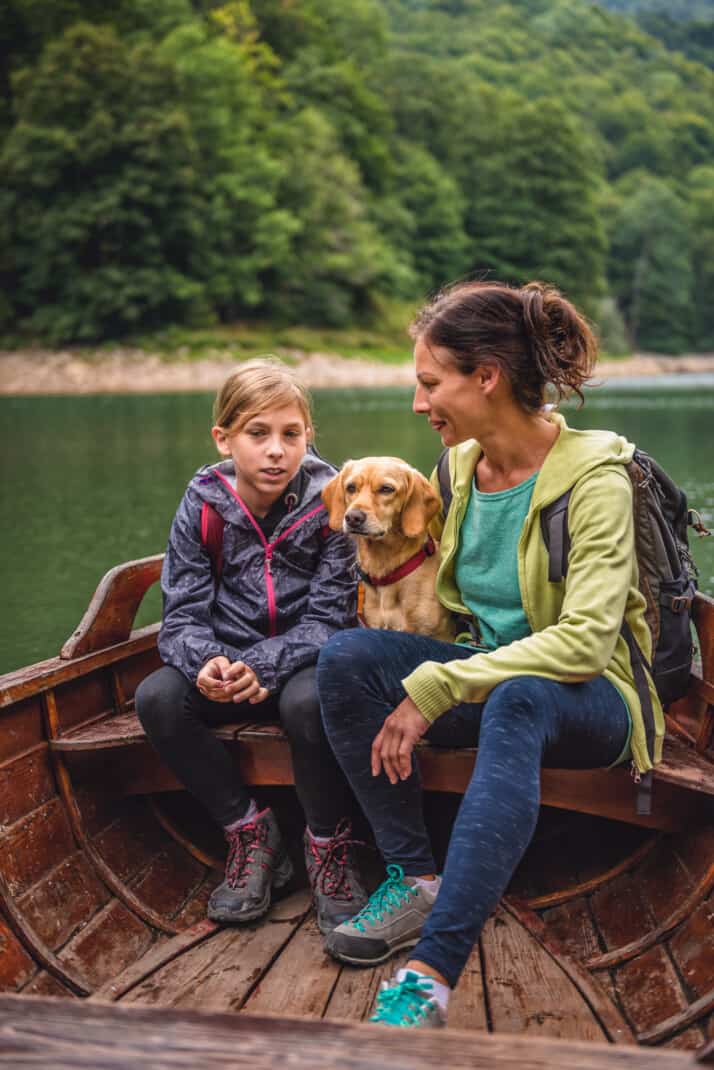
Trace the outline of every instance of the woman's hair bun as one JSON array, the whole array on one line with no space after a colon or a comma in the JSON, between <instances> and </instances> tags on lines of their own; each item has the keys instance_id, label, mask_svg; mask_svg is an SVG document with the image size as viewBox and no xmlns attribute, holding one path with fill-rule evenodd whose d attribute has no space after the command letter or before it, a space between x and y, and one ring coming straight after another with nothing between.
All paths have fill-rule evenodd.
<instances>
[{"instance_id":1,"label":"woman's hair bun","mask_svg":"<svg viewBox=\"0 0 714 1070\"><path fill-rule=\"evenodd\" d=\"M591 376L597 356L597 343L587 320L554 286L534 281L520 287L491 282L459 283L444 290L420 311L411 328L411 333L447 350L463 374L470 374L480 364L491 360L499 364L509 379L515 399L529 410L538 410L544 402L546 387L552 386L560 399L574 391L582 399L581 388Z\"/></svg>"}]
</instances>

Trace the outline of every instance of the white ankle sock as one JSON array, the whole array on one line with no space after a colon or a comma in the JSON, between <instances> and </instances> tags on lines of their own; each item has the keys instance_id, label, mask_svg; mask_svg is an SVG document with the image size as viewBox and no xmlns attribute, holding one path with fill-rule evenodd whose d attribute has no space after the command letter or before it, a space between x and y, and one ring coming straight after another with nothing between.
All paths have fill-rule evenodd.
<instances>
[{"instance_id":1,"label":"white ankle sock","mask_svg":"<svg viewBox=\"0 0 714 1070\"><path fill-rule=\"evenodd\" d=\"M426 974L414 969L402 968L396 973L396 981L403 981L408 973L413 973L420 979L425 978L430 982L431 988L430 997L434 999L441 1009L445 1017L447 1015L450 992L449 986L443 983L438 981L430 975Z\"/></svg>"},{"instance_id":2,"label":"white ankle sock","mask_svg":"<svg viewBox=\"0 0 714 1070\"><path fill-rule=\"evenodd\" d=\"M416 883L418 885L434 896L438 895L441 883L442 876L438 875L430 881L422 877L418 877L412 878Z\"/></svg>"},{"instance_id":3,"label":"white ankle sock","mask_svg":"<svg viewBox=\"0 0 714 1070\"><path fill-rule=\"evenodd\" d=\"M234 822L227 826L224 826L224 831L231 832L251 822L257 817L258 813L257 805L254 799L251 799L248 809L243 816Z\"/></svg>"}]
</instances>

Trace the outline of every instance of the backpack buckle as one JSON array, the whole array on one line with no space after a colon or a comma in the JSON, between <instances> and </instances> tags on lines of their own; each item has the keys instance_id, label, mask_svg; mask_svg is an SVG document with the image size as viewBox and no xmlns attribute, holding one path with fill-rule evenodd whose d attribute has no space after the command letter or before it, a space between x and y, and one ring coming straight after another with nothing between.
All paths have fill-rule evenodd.
<instances>
[{"instance_id":1,"label":"backpack buckle","mask_svg":"<svg viewBox=\"0 0 714 1070\"><path fill-rule=\"evenodd\" d=\"M684 611L688 611L691 609L692 599L690 596L682 595L671 597L670 606L671 610L676 613L680 613Z\"/></svg>"}]
</instances>

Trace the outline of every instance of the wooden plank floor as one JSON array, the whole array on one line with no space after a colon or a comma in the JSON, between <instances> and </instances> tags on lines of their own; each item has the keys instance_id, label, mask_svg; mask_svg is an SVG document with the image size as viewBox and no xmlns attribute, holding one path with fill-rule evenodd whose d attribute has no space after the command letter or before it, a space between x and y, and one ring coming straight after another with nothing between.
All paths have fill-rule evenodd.
<instances>
[{"instance_id":1,"label":"wooden plank floor","mask_svg":"<svg viewBox=\"0 0 714 1070\"><path fill-rule=\"evenodd\" d=\"M70 1001L0 996L0 1067L63 1070L101 1067L105 1070L133 1070L137 1066L160 1070L194 1069L213 1070L270 1070L289 1065L292 1070L371 1070L432 1070L435 1065L455 1070L635 1070L684 1070L695 1065L689 1053L665 1051L504 1034L480 1035L455 1029L410 1031L407 1044L402 1030L367 1025L244 1015L220 1015Z\"/></svg>"},{"instance_id":2,"label":"wooden plank floor","mask_svg":"<svg viewBox=\"0 0 714 1070\"><path fill-rule=\"evenodd\" d=\"M93 1001L118 997L125 1004L204 1011L296 1016L301 1018L363 1021L371 1015L380 982L390 977L408 958L408 952L378 968L360 969L341 965L326 955L306 890L302 890L277 903L262 923L239 928L199 930L195 940L172 939L146 954L144 971L141 960L96 994ZM476 947L451 1000L448 1028L567 1038L604 1043L608 1038L588 1001L560 968L555 960L519 921L500 910L486 927L481 945Z\"/></svg>"}]
</instances>

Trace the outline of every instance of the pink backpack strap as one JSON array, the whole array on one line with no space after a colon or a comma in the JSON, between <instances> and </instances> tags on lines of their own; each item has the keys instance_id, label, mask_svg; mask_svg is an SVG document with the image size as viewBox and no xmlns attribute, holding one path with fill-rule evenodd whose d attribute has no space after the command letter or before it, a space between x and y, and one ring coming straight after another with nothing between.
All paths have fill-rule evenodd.
<instances>
[{"instance_id":1,"label":"pink backpack strap","mask_svg":"<svg viewBox=\"0 0 714 1070\"><path fill-rule=\"evenodd\" d=\"M223 538L225 522L221 515L209 503L204 502L202 507L201 520L201 540L209 556L215 583L217 587L221 576L223 563Z\"/></svg>"}]
</instances>

